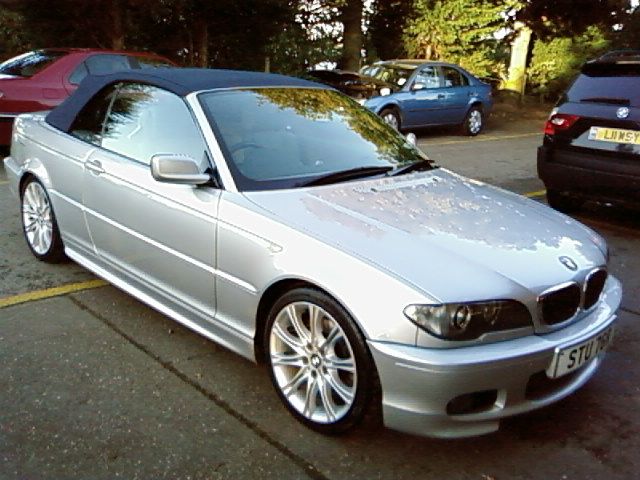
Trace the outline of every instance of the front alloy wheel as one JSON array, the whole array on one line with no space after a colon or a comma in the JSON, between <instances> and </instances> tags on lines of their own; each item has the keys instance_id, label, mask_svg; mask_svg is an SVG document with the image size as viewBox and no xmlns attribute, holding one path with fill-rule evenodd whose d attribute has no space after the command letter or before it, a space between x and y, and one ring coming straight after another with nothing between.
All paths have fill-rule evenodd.
<instances>
[{"instance_id":1,"label":"front alloy wheel","mask_svg":"<svg viewBox=\"0 0 640 480\"><path fill-rule=\"evenodd\" d=\"M297 289L283 296L273 308L268 321L266 344L271 377L281 399L293 415L309 427L324 433L336 433L346 430L361 419L369 400L373 367L363 338L345 311L330 298L322 293L311 289Z\"/></svg>"}]
</instances>

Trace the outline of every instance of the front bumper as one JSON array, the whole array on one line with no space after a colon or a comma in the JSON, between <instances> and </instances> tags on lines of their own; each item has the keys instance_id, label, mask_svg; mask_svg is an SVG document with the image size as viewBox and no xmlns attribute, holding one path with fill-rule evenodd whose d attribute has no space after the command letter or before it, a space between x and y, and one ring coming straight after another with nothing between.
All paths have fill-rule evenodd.
<instances>
[{"instance_id":1,"label":"front bumper","mask_svg":"<svg viewBox=\"0 0 640 480\"><path fill-rule=\"evenodd\" d=\"M544 335L535 335L497 343L452 349L432 349L370 341L369 346L378 370L381 384L384 422L387 427L409 433L426 436L452 438L485 434L498 429L500 419L548 405L565 397L581 387L595 372L603 360L604 352L573 372L557 379L548 379L543 373L550 366L556 350L579 343L607 329L616 319L615 312L620 305L622 290L619 281L610 277L599 304L590 315L563 329ZM480 398L490 398L489 403L482 404L469 413L452 413L448 408L454 399L478 393ZM486 392L495 392L493 397Z\"/></svg>"}]
</instances>

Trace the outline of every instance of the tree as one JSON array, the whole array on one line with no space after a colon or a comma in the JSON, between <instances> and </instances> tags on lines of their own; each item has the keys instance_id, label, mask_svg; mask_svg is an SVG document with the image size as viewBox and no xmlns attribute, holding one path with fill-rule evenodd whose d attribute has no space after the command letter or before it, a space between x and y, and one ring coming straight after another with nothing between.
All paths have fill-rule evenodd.
<instances>
[{"instance_id":1,"label":"tree","mask_svg":"<svg viewBox=\"0 0 640 480\"><path fill-rule=\"evenodd\" d=\"M582 65L588 60L598 56L609 48L610 42L600 26L590 26L580 35L557 37L536 41L533 50L531 64L528 71L530 84L535 92L544 97L556 98L576 75Z\"/></svg>"},{"instance_id":2,"label":"tree","mask_svg":"<svg viewBox=\"0 0 640 480\"><path fill-rule=\"evenodd\" d=\"M414 7L412 3L405 0L378 0L372 4L374 5L368 32L369 41L373 51L368 54L383 60L407 57L407 52L404 43L401 39L408 22L414 18Z\"/></svg>"},{"instance_id":3,"label":"tree","mask_svg":"<svg viewBox=\"0 0 640 480\"><path fill-rule=\"evenodd\" d=\"M625 12L629 7L629 0L581 0L577 2L573 0L520 0L515 19L523 22L529 26L538 38L544 38L558 36L569 36L581 34L594 25L600 27L606 31L611 29L614 24L618 23Z\"/></svg>"},{"instance_id":4,"label":"tree","mask_svg":"<svg viewBox=\"0 0 640 480\"><path fill-rule=\"evenodd\" d=\"M347 70L356 71L360 69L361 55L361 51L363 44L362 25L364 4L363 0L345 0L340 11L340 19L343 25L343 43L342 54L338 64L339 68Z\"/></svg>"},{"instance_id":5,"label":"tree","mask_svg":"<svg viewBox=\"0 0 640 480\"><path fill-rule=\"evenodd\" d=\"M498 41L494 38L494 34L508 25L506 14L513 3L509 0L414 0L415 16L408 24L403 37L406 50L411 57L438 60L444 60L459 64L480 76L497 76L497 70L503 70L503 59L496 59Z\"/></svg>"},{"instance_id":6,"label":"tree","mask_svg":"<svg viewBox=\"0 0 640 480\"><path fill-rule=\"evenodd\" d=\"M23 16L19 13L0 5L0 59L4 59L12 57L29 49L30 47L29 39L25 33L26 28Z\"/></svg>"}]
</instances>

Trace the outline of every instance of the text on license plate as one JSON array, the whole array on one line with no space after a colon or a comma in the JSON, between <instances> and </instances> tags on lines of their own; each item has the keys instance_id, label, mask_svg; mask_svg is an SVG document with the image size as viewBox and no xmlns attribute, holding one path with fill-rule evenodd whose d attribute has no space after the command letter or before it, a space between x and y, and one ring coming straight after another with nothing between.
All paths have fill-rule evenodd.
<instances>
[{"instance_id":1,"label":"text on license plate","mask_svg":"<svg viewBox=\"0 0 640 480\"><path fill-rule=\"evenodd\" d=\"M588 136L589 140L596 140L617 143L640 145L640 131L599 127L591 127Z\"/></svg>"},{"instance_id":2,"label":"text on license plate","mask_svg":"<svg viewBox=\"0 0 640 480\"><path fill-rule=\"evenodd\" d=\"M579 368L608 348L612 341L614 328L610 327L587 341L556 351L552 362L547 371L547 376L551 378L556 378L569 373Z\"/></svg>"}]
</instances>

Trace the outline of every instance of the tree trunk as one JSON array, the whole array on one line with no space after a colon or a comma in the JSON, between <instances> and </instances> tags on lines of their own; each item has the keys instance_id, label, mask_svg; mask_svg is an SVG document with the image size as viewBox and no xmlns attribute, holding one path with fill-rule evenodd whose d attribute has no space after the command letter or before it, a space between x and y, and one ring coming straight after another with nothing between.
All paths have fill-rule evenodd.
<instances>
[{"instance_id":1,"label":"tree trunk","mask_svg":"<svg viewBox=\"0 0 640 480\"><path fill-rule=\"evenodd\" d=\"M208 24L205 18L201 17L197 17L194 21L194 48L196 55L196 66L207 69L209 61L209 51Z\"/></svg>"},{"instance_id":2,"label":"tree trunk","mask_svg":"<svg viewBox=\"0 0 640 480\"><path fill-rule=\"evenodd\" d=\"M503 88L520 93L521 96L524 95L526 86L526 72L528 55L532 32L531 29L520 23L516 24L517 35L512 45L510 65L508 71L508 76Z\"/></svg>"},{"instance_id":3,"label":"tree trunk","mask_svg":"<svg viewBox=\"0 0 640 480\"><path fill-rule=\"evenodd\" d=\"M107 8L110 13L111 21L110 37L111 39L111 48L115 50L123 50L125 47L124 14L122 0L107 0Z\"/></svg>"},{"instance_id":4,"label":"tree trunk","mask_svg":"<svg viewBox=\"0 0 640 480\"><path fill-rule=\"evenodd\" d=\"M363 0L347 0L341 12L341 20L343 24L344 31L343 38L343 49L341 58L338 65L342 69L354 71L358 71L360 67L362 40L362 28Z\"/></svg>"}]
</instances>

